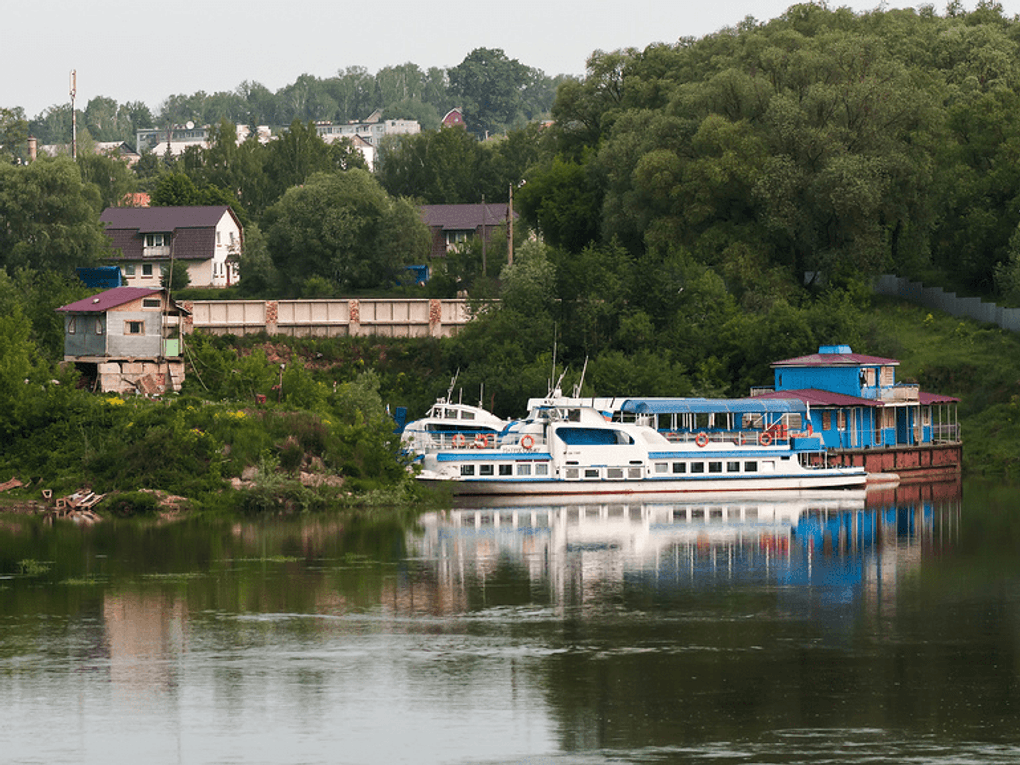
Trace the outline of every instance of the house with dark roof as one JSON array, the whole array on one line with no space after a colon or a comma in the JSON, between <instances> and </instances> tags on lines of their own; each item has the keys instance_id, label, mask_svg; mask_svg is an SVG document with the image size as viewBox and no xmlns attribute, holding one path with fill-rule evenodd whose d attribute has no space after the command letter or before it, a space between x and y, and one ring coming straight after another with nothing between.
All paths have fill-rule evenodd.
<instances>
[{"instance_id":1,"label":"house with dark roof","mask_svg":"<svg viewBox=\"0 0 1020 765\"><path fill-rule=\"evenodd\" d=\"M854 353L848 345L820 346L818 353L773 362L774 388L755 388L751 396L773 399L795 399L807 405L807 423L829 452L866 452L881 450L888 454L899 451L898 462L880 467L899 471L936 466L931 460L950 459L958 472L962 452L957 414L958 398L921 391L916 383L900 382L895 378L899 360ZM866 458L852 464L864 464L872 472L878 472ZM905 463L905 454L917 459L917 465ZM927 447L949 446L945 453Z\"/></svg>"},{"instance_id":2,"label":"house with dark roof","mask_svg":"<svg viewBox=\"0 0 1020 765\"><path fill-rule=\"evenodd\" d=\"M486 243L491 243L493 234L497 228L507 223L510 206L506 203L422 205L422 218L432 232L433 239L430 257L444 257L450 249L466 243L472 238L482 236ZM513 212L513 219L520 217Z\"/></svg>"},{"instance_id":3,"label":"house with dark roof","mask_svg":"<svg viewBox=\"0 0 1020 765\"><path fill-rule=\"evenodd\" d=\"M178 390L184 378L184 366L180 344L181 316L188 314L187 310L176 304L163 289L126 286L114 288L55 309L64 315L64 361L75 364L84 380L95 390L120 393L139 392L148 395L157 395L168 390Z\"/></svg>"},{"instance_id":4,"label":"house with dark roof","mask_svg":"<svg viewBox=\"0 0 1020 765\"><path fill-rule=\"evenodd\" d=\"M243 246L243 228L230 206L166 206L162 207L113 207L105 209L101 217L116 254L109 262L121 268L127 286L159 288L162 275L170 269L172 262L179 261L187 265L191 287L226 287L236 283L239 277L238 265Z\"/></svg>"}]
</instances>

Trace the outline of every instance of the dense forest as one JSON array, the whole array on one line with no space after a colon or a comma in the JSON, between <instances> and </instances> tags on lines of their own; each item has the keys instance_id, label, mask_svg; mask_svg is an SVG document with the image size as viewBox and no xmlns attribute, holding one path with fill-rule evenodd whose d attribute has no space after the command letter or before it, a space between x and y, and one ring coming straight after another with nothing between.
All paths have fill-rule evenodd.
<instances>
[{"instance_id":1,"label":"dense forest","mask_svg":"<svg viewBox=\"0 0 1020 765\"><path fill-rule=\"evenodd\" d=\"M709 36L635 50L592 53L583 79L561 81L548 108L541 105L549 80L498 52L481 49L477 58L514 64L444 74L456 101L436 102L489 114L486 140L458 128L433 129L383 142L372 173L352 147L319 140L310 119L361 115L370 103L347 106L325 81L304 83L322 97L293 97L272 119L292 121L270 143L236 142L234 124L264 121L258 111L204 110L204 96L177 116L217 124L211 143L176 158L148 155L132 170L102 155L0 166L0 393L21 402L0 413L0 435L44 463L55 450L32 447L75 399L47 401L60 349L60 328L51 309L82 292L71 277L74 267L100 261L106 252L98 212L135 189L149 190L154 204L232 204L246 225L240 284L229 294L265 298L378 294L473 297L479 317L453 340L402 343L354 341L283 346L275 339L192 342L186 406L174 409L172 433L204 432L218 478L241 469L241 458L217 462L212 455L253 420L234 415L252 392L268 392L280 354L303 360L278 398L311 418L287 436L286 418L273 420L275 438L230 453L284 457L288 444L303 443L332 469L368 480L394 480L380 456L393 447L380 413L383 401L421 411L459 370L464 391L484 391L484 404L504 415L518 414L528 397L545 390L553 364L586 369L585 388L600 395L739 395L771 379L770 361L812 352L822 343L848 343L860 352L904 358L904 375L930 390L964 397L963 418L1009 417L1018 397L1015 341L1003 335L942 326L942 343L1000 348L994 364L963 354L912 362L903 327L875 318L869 279L886 271L1017 305L1020 296L1020 20L1005 16L999 3L981 2L974 8L853 11L805 3L764 24L751 19ZM519 214L512 264L504 243L490 246L484 260L476 241L431 264L434 276L425 287L395 286L401 267L426 258L427 234L414 212L418 203L505 201L512 191ZM73 437L91 456L80 467L113 483L99 434ZM404 95L425 104L425 76L380 98L379 72L372 107ZM29 122L9 108L0 117L4 148L29 130ZM115 430L127 428L135 414L110 406L100 409ZM197 425L197 401L218 401L230 409ZM998 454L983 468L1010 474L1013 460ZM13 469L20 458L6 455L1 463Z\"/></svg>"}]
</instances>

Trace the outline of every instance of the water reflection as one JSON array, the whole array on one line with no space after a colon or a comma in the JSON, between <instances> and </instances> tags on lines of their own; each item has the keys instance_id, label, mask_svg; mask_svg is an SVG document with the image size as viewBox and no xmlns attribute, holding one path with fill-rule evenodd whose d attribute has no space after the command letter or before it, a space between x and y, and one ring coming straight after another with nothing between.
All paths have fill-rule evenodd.
<instances>
[{"instance_id":1,"label":"water reflection","mask_svg":"<svg viewBox=\"0 0 1020 765\"><path fill-rule=\"evenodd\" d=\"M920 566L923 555L950 547L959 529L959 505L935 509L933 502L898 504L896 496L867 498L863 491L768 496L722 501L717 497L671 501L640 497L623 501L593 498L555 506L491 500L483 506L464 507L423 517L421 537L412 537L407 544L419 558L434 565L437 613L449 613L521 601L506 592L506 569L514 569L528 584L529 599L554 607L556 615L598 613L637 597L661 608L666 600L714 588L769 587L788 608L811 609L819 604L840 607L861 598L880 609L893 607L897 580Z\"/></svg>"},{"instance_id":2,"label":"water reflection","mask_svg":"<svg viewBox=\"0 0 1020 765\"><path fill-rule=\"evenodd\" d=\"M480 504L400 522L373 523L326 517L222 523L199 521L158 528L127 524L42 529L27 521L5 519L0 534L0 667L0 761L106 763L111 751L152 762L554 762L558 763L891 761L904 757L926 762L1005 762L1020 755L1020 560L1011 544L1020 537L1016 498L964 507L952 488L929 486L900 491L671 501L648 497L609 502L595 498L558 505Z\"/></svg>"}]
</instances>

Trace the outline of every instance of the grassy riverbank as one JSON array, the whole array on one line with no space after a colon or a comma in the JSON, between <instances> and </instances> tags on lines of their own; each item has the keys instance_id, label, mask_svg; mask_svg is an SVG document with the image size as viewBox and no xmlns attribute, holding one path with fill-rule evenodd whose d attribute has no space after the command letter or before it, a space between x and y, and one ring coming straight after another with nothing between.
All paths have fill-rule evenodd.
<instances>
[{"instance_id":1,"label":"grassy riverbank","mask_svg":"<svg viewBox=\"0 0 1020 765\"><path fill-rule=\"evenodd\" d=\"M1020 480L1020 336L991 324L981 324L900 301L880 300L866 317L865 346L853 350L873 355L900 359L897 380L918 382L922 390L955 396L960 399L959 412L964 444L964 475L1012 481Z\"/></svg>"}]
</instances>

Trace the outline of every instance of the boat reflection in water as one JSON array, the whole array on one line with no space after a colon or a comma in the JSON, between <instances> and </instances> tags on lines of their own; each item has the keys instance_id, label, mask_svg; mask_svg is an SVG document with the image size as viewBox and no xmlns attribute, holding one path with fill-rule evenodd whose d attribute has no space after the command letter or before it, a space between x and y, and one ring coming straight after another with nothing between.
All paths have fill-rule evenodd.
<instances>
[{"instance_id":1,"label":"boat reflection in water","mask_svg":"<svg viewBox=\"0 0 1020 765\"><path fill-rule=\"evenodd\" d=\"M528 498L474 498L471 505L422 517L421 536L410 543L435 564L440 588L451 588L454 602L495 605L501 596L494 585L488 595L471 595L489 581L506 583L507 576L493 578L497 569L513 569L513 580L525 576L531 583L532 602L558 607L620 606L620 597L671 597L684 591L696 593L720 587L739 588L745 585L757 593L774 586L780 599L796 611L849 603L863 593L881 609L891 604L897 578L920 564L922 555L952 543L958 529L959 506L935 508L934 503L868 504L864 491L845 491L759 495L742 499L712 496L668 502L649 497L610 502L597 498L550 505L526 504ZM538 596L535 588L547 583L549 590L545 597Z\"/></svg>"}]
</instances>

